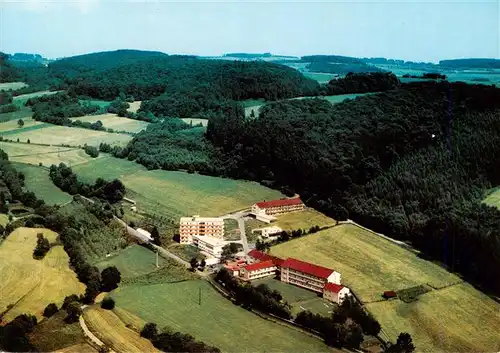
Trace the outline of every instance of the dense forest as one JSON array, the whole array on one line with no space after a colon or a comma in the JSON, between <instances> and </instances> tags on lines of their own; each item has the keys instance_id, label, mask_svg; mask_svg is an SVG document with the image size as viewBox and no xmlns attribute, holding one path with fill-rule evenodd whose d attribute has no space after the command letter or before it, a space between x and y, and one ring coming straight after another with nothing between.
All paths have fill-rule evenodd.
<instances>
[{"instance_id":1,"label":"dense forest","mask_svg":"<svg viewBox=\"0 0 500 353\"><path fill-rule=\"evenodd\" d=\"M211 119L206 135L226 156L221 173L236 177L262 181L269 185L279 186L289 192L298 192L309 205L316 207L335 218L348 217L372 229L398 239L410 241L427 256L441 261L451 268L462 273L468 280L482 285L486 288L500 292L500 283L490 280L500 277L500 211L479 203L486 189L499 184L500 140L500 126L497 109L500 105L500 90L488 86L441 82L424 82L405 85L398 89L331 106L323 100L296 100L273 103L263 107L259 119L246 120L239 114L227 115Z\"/></svg>"},{"instance_id":2,"label":"dense forest","mask_svg":"<svg viewBox=\"0 0 500 353\"><path fill-rule=\"evenodd\" d=\"M390 90L399 87L400 83L397 77L391 73L381 73L377 72L371 73L353 73L349 72L343 78L333 79L324 87L321 88L325 95L334 95L358 93L377 92Z\"/></svg>"}]
</instances>

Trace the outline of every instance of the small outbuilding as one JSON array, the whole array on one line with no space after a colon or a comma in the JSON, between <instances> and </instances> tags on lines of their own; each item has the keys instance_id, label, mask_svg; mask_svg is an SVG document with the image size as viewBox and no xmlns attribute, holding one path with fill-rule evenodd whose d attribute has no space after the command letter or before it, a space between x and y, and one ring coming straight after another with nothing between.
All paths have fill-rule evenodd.
<instances>
[{"instance_id":1,"label":"small outbuilding","mask_svg":"<svg viewBox=\"0 0 500 353\"><path fill-rule=\"evenodd\" d=\"M392 291L386 291L383 293L383 297L386 299L389 299L397 297L397 293L396 292L391 290Z\"/></svg>"}]
</instances>

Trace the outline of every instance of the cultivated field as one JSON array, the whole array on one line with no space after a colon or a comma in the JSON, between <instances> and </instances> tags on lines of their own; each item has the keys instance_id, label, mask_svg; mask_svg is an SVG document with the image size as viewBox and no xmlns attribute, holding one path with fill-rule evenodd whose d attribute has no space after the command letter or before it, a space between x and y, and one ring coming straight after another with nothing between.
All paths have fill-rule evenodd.
<instances>
[{"instance_id":1,"label":"cultivated field","mask_svg":"<svg viewBox=\"0 0 500 353\"><path fill-rule=\"evenodd\" d=\"M367 308L371 311L381 323L389 338L394 341L399 333L406 331L418 334L413 337L418 349L431 352L447 350L447 347L460 347L464 351L482 351L485 346L485 340L480 334L485 327L485 320L492 320L490 327L499 327L500 317L492 313L500 311L499 305L468 285L462 283L460 279L437 265L419 258L414 254L385 239L352 225L341 225L336 227L278 245L270 249L273 255L284 257L294 257L337 270L342 276L342 282L367 304ZM423 284L428 284L436 289L451 285L447 288L434 290L421 296L417 302L406 304L398 299L386 302L381 299L382 292L388 290L399 290ZM447 330L456 330L449 341L437 339L431 342L425 336L431 331L440 332L435 328L448 326ZM493 347L493 333L489 333L490 347ZM467 339L464 330L472 332ZM418 330L423 330L419 335Z\"/></svg>"},{"instance_id":2,"label":"cultivated field","mask_svg":"<svg viewBox=\"0 0 500 353\"><path fill-rule=\"evenodd\" d=\"M325 352L330 350L321 340L309 336L295 330L265 320L233 304L217 293L206 281L196 280L172 284L138 285L131 285L119 288L112 293L112 297L116 300L117 305L135 314L144 320L157 323L159 327L167 326L177 331L190 334L204 342L218 347L224 352L272 352L276 351L287 352ZM201 290L201 305L198 304Z\"/></svg>"},{"instance_id":3,"label":"cultivated field","mask_svg":"<svg viewBox=\"0 0 500 353\"><path fill-rule=\"evenodd\" d=\"M147 122L131 119L124 117L120 117L115 114L109 114L94 115L75 118L71 119L74 121L79 120L83 122L88 122L92 123L96 122L100 120L105 128L110 128L116 131L124 131L128 132L135 133L139 132L145 129L150 124Z\"/></svg>"},{"instance_id":4,"label":"cultivated field","mask_svg":"<svg viewBox=\"0 0 500 353\"><path fill-rule=\"evenodd\" d=\"M294 257L336 270L342 274L342 282L353 289L362 300L367 302L380 299L383 292L389 290L398 290L426 283L438 287L459 281L458 277L430 262L421 259L414 254L384 239L353 225L344 224L272 247L271 252L277 256L284 257Z\"/></svg>"},{"instance_id":5,"label":"cultivated field","mask_svg":"<svg viewBox=\"0 0 500 353\"><path fill-rule=\"evenodd\" d=\"M154 171L142 171L126 176L122 180L127 189L131 190L131 197L137 201L138 209L175 218L182 216L197 214L205 216L218 216L233 211L249 207L257 201L275 199L283 196L279 192L260 185L254 182L242 181L178 172L156 170ZM158 205L162 208L155 209Z\"/></svg>"},{"instance_id":6,"label":"cultivated field","mask_svg":"<svg viewBox=\"0 0 500 353\"><path fill-rule=\"evenodd\" d=\"M28 86L26 83L22 82L8 82L6 83L0 83L0 91L3 90L14 90L22 88Z\"/></svg>"},{"instance_id":7,"label":"cultivated field","mask_svg":"<svg viewBox=\"0 0 500 353\"><path fill-rule=\"evenodd\" d=\"M29 118L23 118L24 124L22 128L19 127L18 123L18 119L16 120L11 120L4 122L0 123L0 134L2 134L2 136L6 136L6 132L16 131L19 132L23 131L26 129L30 130L32 127L37 126L43 125L47 126L51 126L51 125L41 122L33 120L31 117L27 117ZM3 115L5 114L0 114Z\"/></svg>"},{"instance_id":8,"label":"cultivated field","mask_svg":"<svg viewBox=\"0 0 500 353\"><path fill-rule=\"evenodd\" d=\"M26 190L33 192L39 199L43 199L48 204L56 204L58 205L63 204L72 200L72 196L62 191L54 185L51 179L50 179L48 170L42 167L19 163L13 163L16 169L25 174L25 186Z\"/></svg>"},{"instance_id":9,"label":"cultivated field","mask_svg":"<svg viewBox=\"0 0 500 353\"><path fill-rule=\"evenodd\" d=\"M129 112L136 113L139 109L142 102L140 101L129 102L129 108L127 109Z\"/></svg>"},{"instance_id":10,"label":"cultivated field","mask_svg":"<svg viewBox=\"0 0 500 353\"><path fill-rule=\"evenodd\" d=\"M46 128L24 132L10 134L9 138L15 140L19 138L21 142L26 142L29 138L32 143L41 143L55 145L60 145L64 144L74 146L83 146L85 143L89 145L96 146L103 142L114 145L124 145L132 139L132 136L124 134L110 133L100 131L96 131L88 129L67 127L63 126L51 126Z\"/></svg>"},{"instance_id":11,"label":"cultivated field","mask_svg":"<svg viewBox=\"0 0 500 353\"><path fill-rule=\"evenodd\" d=\"M78 176L80 180L90 183L95 182L96 178L100 177L104 179L109 180L117 178L121 179L126 176L141 171L146 171L146 168L139 164L129 160L116 158L101 152L98 159L88 159L87 163L76 166L73 170Z\"/></svg>"},{"instance_id":12,"label":"cultivated field","mask_svg":"<svg viewBox=\"0 0 500 353\"><path fill-rule=\"evenodd\" d=\"M36 233L42 233L52 242L56 241L57 234L47 229L23 228L18 228L7 237L0 245L0 272L2 276L0 283L0 310L4 311L9 304L14 306L6 312L3 320L8 321L23 313L28 313L36 315L40 318L44 308L52 301L59 306L62 302L65 296L72 294L83 294L85 286L77 280L75 273L69 267L69 258L61 245L52 247L43 260L35 260L32 256L36 243Z\"/></svg>"},{"instance_id":13,"label":"cultivated field","mask_svg":"<svg viewBox=\"0 0 500 353\"><path fill-rule=\"evenodd\" d=\"M41 91L37 92L20 95L13 98L15 104L19 106L25 104L28 99L48 95L52 95L60 92L62 91Z\"/></svg>"},{"instance_id":14,"label":"cultivated field","mask_svg":"<svg viewBox=\"0 0 500 353\"><path fill-rule=\"evenodd\" d=\"M301 229L308 230L312 227L318 225L316 226L322 227L336 224L334 220L317 211L313 209L307 209L300 212L296 212L288 213L281 215L277 216L277 221L273 225L277 226L285 230L292 230Z\"/></svg>"},{"instance_id":15,"label":"cultivated field","mask_svg":"<svg viewBox=\"0 0 500 353\"><path fill-rule=\"evenodd\" d=\"M411 334L418 351L425 352L500 352L500 305L468 284L464 283L424 294L415 302L407 304L399 300L393 300L370 304L366 307L375 315L381 324L385 334L394 341L399 333L403 331Z\"/></svg>"},{"instance_id":16,"label":"cultivated field","mask_svg":"<svg viewBox=\"0 0 500 353\"><path fill-rule=\"evenodd\" d=\"M301 311L308 310L314 313L330 316L335 305L319 296L315 293L306 289L282 282L278 279L269 277L267 278L252 281L252 284L256 286L260 284L265 284L272 290L277 290L292 307L292 313L295 315Z\"/></svg>"},{"instance_id":17,"label":"cultivated field","mask_svg":"<svg viewBox=\"0 0 500 353\"><path fill-rule=\"evenodd\" d=\"M76 148L49 146L44 146L22 143L0 142L0 149L4 150L9 156L9 160L17 162L35 165L42 163L43 166L48 167L53 164L65 163L69 166L74 166L79 164L88 162L92 158L85 153L82 149ZM100 160L101 156L92 160Z\"/></svg>"},{"instance_id":18,"label":"cultivated field","mask_svg":"<svg viewBox=\"0 0 500 353\"><path fill-rule=\"evenodd\" d=\"M119 270L123 279L126 279L149 273L157 270L156 265L156 254L152 251L138 245L132 245L95 264L100 270L110 266L116 266ZM167 264L167 261L163 258L159 256L158 260L161 267Z\"/></svg>"},{"instance_id":19,"label":"cultivated field","mask_svg":"<svg viewBox=\"0 0 500 353\"><path fill-rule=\"evenodd\" d=\"M84 319L89 329L93 333L108 347L117 352L135 352L139 353L154 352L161 352L155 348L149 340L140 337L139 333L131 329L127 328L125 323L112 311L103 309L99 307L93 306L84 310Z\"/></svg>"}]
</instances>

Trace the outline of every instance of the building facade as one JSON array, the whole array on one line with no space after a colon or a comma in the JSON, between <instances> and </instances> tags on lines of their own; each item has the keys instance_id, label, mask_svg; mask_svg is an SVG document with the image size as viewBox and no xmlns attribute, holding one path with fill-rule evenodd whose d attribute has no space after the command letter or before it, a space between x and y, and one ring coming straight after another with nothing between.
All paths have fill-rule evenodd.
<instances>
[{"instance_id":1,"label":"building facade","mask_svg":"<svg viewBox=\"0 0 500 353\"><path fill-rule=\"evenodd\" d=\"M191 238L193 239L193 244L197 246L201 252L212 257L220 258L222 253L225 242L218 238L207 236L199 236L195 235Z\"/></svg>"},{"instance_id":2,"label":"building facade","mask_svg":"<svg viewBox=\"0 0 500 353\"><path fill-rule=\"evenodd\" d=\"M275 215L298 211L302 211L305 206L300 198L293 198L291 199L285 199L259 202L253 205L251 211L256 214L263 213L270 216Z\"/></svg>"},{"instance_id":3,"label":"building facade","mask_svg":"<svg viewBox=\"0 0 500 353\"><path fill-rule=\"evenodd\" d=\"M326 283L331 283L340 284L341 279L339 273L333 270L291 258L287 258L281 265L281 269L280 280L283 282L288 283L314 291L319 293L323 293L323 290Z\"/></svg>"},{"instance_id":4,"label":"building facade","mask_svg":"<svg viewBox=\"0 0 500 353\"><path fill-rule=\"evenodd\" d=\"M266 261L260 262L252 264L245 266L240 269L240 275L242 279L248 281L270 276L275 276L277 267L271 259Z\"/></svg>"},{"instance_id":5,"label":"building facade","mask_svg":"<svg viewBox=\"0 0 500 353\"><path fill-rule=\"evenodd\" d=\"M254 229L252 231L252 233L259 233L262 238L268 238L271 236L279 235L282 231L283 230L279 227L274 226L270 227L266 227L264 228Z\"/></svg>"},{"instance_id":6,"label":"building facade","mask_svg":"<svg viewBox=\"0 0 500 353\"><path fill-rule=\"evenodd\" d=\"M332 283L328 283L324 285L323 294L323 298L336 303L341 304L345 298L349 295L350 295L350 291L349 288L343 286L338 284Z\"/></svg>"},{"instance_id":7,"label":"building facade","mask_svg":"<svg viewBox=\"0 0 500 353\"><path fill-rule=\"evenodd\" d=\"M219 239L223 239L224 235L224 223L223 219L219 218L214 218L200 217L196 215L192 217L184 217L180 218L180 225L179 229L180 241L181 244L192 244L194 241L194 236L207 236Z\"/></svg>"}]
</instances>

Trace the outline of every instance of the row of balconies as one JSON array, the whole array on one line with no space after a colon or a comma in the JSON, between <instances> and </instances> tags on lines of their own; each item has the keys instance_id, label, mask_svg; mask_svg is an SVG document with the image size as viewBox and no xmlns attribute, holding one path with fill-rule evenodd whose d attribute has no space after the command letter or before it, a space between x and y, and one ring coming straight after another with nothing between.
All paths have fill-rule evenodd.
<instances>
[{"instance_id":1,"label":"row of balconies","mask_svg":"<svg viewBox=\"0 0 500 353\"><path fill-rule=\"evenodd\" d=\"M305 278L323 283L325 282L325 279L314 276L298 271L290 269L288 269L288 271L289 275L294 276L299 276L303 278Z\"/></svg>"}]
</instances>

